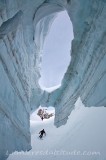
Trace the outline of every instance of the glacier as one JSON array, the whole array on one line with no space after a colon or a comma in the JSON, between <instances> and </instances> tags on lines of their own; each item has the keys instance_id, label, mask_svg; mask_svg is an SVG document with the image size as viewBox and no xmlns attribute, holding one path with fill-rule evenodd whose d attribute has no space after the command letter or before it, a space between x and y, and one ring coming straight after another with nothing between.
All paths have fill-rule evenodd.
<instances>
[{"instance_id":1,"label":"glacier","mask_svg":"<svg viewBox=\"0 0 106 160\"><path fill-rule=\"evenodd\" d=\"M83 104L87 107L96 106L94 107L105 106L106 108L106 46L105 48L106 38L106 0L94 0L96 1L88 0L78 0L30 0L8 0L10 1L0 0L0 121L1 119L0 128L0 159L2 160L7 158L6 153L8 149L9 154L15 151L26 151L31 149L30 120L30 114L40 106L51 106L55 107L55 119L54 124L58 127L66 123L71 112L74 108L78 97L81 97ZM47 35L52 23L56 17L57 13L62 11L66 10L73 25L74 38L72 42L71 55L71 61L65 74L60 87L52 92L48 92L41 89L38 82L40 77L40 72L42 60L42 50L46 35Z\"/></svg>"}]
</instances>

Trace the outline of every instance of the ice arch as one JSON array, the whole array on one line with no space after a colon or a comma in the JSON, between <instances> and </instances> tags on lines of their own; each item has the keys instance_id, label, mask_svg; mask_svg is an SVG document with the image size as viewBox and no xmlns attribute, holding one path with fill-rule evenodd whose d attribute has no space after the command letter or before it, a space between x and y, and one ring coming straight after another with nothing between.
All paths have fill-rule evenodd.
<instances>
[{"instance_id":1,"label":"ice arch","mask_svg":"<svg viewBox=\"0 0 106 160\"><path fill-rule=\"evenodd\" d=\"M5 154L8 148L9 154L15 150L30 150L30 136L29 123L30 113L32 109L36 109L41 104L47 106L51 105L56 107L56 114L55 125L58 126L65 124L71 111L73 110L75 102L80 95L83 103L87 106L106 106L106 35L106 4L105 0L90 1L80 0L37 0L21 0L23 1L15 0L8 0L10 1L1 0L0 3L0 72L2 75L0 79L0 119L2 123L0 125L0 140L1 138L0 153L1 159L5 159ZM40 70L42 47L52 21L56 13L61 11L66 9L73 25L74 39L72 42L72 46L71 55L72 55L71 62L63 79L61 87L55 91L49 94L42 91L38 83L39 77L40 77L39 70ZM44 8L45 6L49 7Z\"/></svg>"},{"instance_id":2,"label":"ice arch","mask_svg":"<svg viewBox=\"0 0 106 160\"><path fill-rule=\"evenodd\" d=\"M61 11L63 12L58 13L56 17L52 23L50 30L45 40L43 50L42 57L41 72L41 76L40 83L41 87L46 88L56 86L61 84L61 81L66 71L71 59L70 50L71 46L71 42L73 38L73 31L72 24L68 15L66 11Z\"/></svg>"}]
</instances>

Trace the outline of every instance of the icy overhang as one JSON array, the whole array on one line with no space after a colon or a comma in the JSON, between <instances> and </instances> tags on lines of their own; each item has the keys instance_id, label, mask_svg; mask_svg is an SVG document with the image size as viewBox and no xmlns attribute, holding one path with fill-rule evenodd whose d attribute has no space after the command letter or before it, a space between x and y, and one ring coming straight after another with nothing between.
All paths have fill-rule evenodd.
<instances>
[{"instance_id":1,"label":"icy overhang","mask_svg":"<svg viewBox=\"0 0 106 160\"><path fill-rule=\"evenodd\" d=\"M102 36L105 32L105 22L103 26L101 23L105 16L105 10L106 4L104 1L98 2L94 2L88 1L84 4L84 0L80 0L80 1L75 0L63 5L65 9L66 9L71 20L73 25L74 36L74 40L72 42L71 56L72 56L71 62L64 76L61 87L55 91L49 94L46 92L43 93L41 104L45 106L49 106L50 105L55 106L56 110L56 115L55 124L58 126L65 124L71 111L73 110L75 102L80 95L81 98L83 103L87 106L106 106L106 100L105 96L104 91L102 93L102 89L105 88L106 84L105 65L105 54L103 50L104 42L105 41L103 36ZM98 92L98 89L100 89L100 92ZM101 27L103 29L100 29L100 25ZM49 3L51 3L52 4L50 0ZM42 5L42 9L43 11L43 7ZM100 11L102 11L101 15Z\"/></svg>"}]
</instances>

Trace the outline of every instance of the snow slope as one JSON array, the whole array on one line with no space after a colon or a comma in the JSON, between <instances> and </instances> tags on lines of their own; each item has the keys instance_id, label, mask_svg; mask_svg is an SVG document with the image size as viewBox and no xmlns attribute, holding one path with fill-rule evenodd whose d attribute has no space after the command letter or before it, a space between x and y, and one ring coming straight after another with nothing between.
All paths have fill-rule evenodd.
<instances>
[{"instance_id":1,"label":"snow slope","mask_svg":"<svg viewBox=\"0 0 106 160\"><path fill-rule=\"evenodd\" d=\"M52 118L48 120L41 121L39 117L36 114L37 110L36 112L32 114L30 122L31 122L31 127L32 139L31 137L32 145L32 150L28 152L16 152L9 156L8 160L36 160L34 159L41 160L41 159L48 160L60 160L58 159L65 160L105 160L106 158L106 129L105 125L106 117L106 109L105 107L101 107L97 108L93 107L90 108L84 107L80 99L81 98L79 98L76 103L75 109L72 112L66 125L57 128L53 125L54 119L55 118ZM44 140L39 140L38 136L38 132L44 128L47 133L47 136L42 139ZM47 109L51 112L53 112L53 107L52 109L51 107Z\"/></svg>"}]
</instances>

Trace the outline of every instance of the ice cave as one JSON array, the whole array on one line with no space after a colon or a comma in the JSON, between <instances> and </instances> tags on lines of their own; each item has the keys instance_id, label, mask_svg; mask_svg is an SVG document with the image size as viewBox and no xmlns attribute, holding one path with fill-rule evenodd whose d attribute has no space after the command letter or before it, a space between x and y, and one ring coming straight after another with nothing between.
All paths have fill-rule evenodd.
<instances>
[{"instance_id":1,"label":"ice cave","mask_svg":"<svg viewBox=\"0 0 106 160\"><path fill-rule=\"evenodd\" d=\"M105 124L106 118L106 0L80 0L0 0L0 122L0 160L53 160L106 160L106 128ZM62 15L62 19L66 19L63 15L65 13L69 19L72 26L64 21L64 24L57 19L58 24L63 27L64 37L62 37L62 32L59 36L56 32L58 39L61 34L62 43L60 41L53 43L49 41L54 37L54 41L56 40L54 32L50 39L48 37L50 33L58 15ZM47 132L42 140L39 139L39 133L43 128ZM43 111L44 120L38 114L39 110ZM45 48L47 37L49 42L49 49ZM49 56L48 61L43 61L47 54ZM58 48L60 44L60 49L53 50L56 44ZM61 31L56 25L55 31ZM72 29L73 31L73 35L69 34ZM50 68L49 63L52 67L54 62L54 68ZM50 70L54 70L51 75L47 74L52 72ZM47 76L51 77L47 82ZM48 65L44 67L43 62ZM67 50L65 45L69 45ZM56 81L51 81L51 79L56 79ZM44 117L51 116L49 119ZM65 49L64 54L63 53L63 49ZM52 51L56 53L53 55Z\"/></svg>"}]
</instances>

